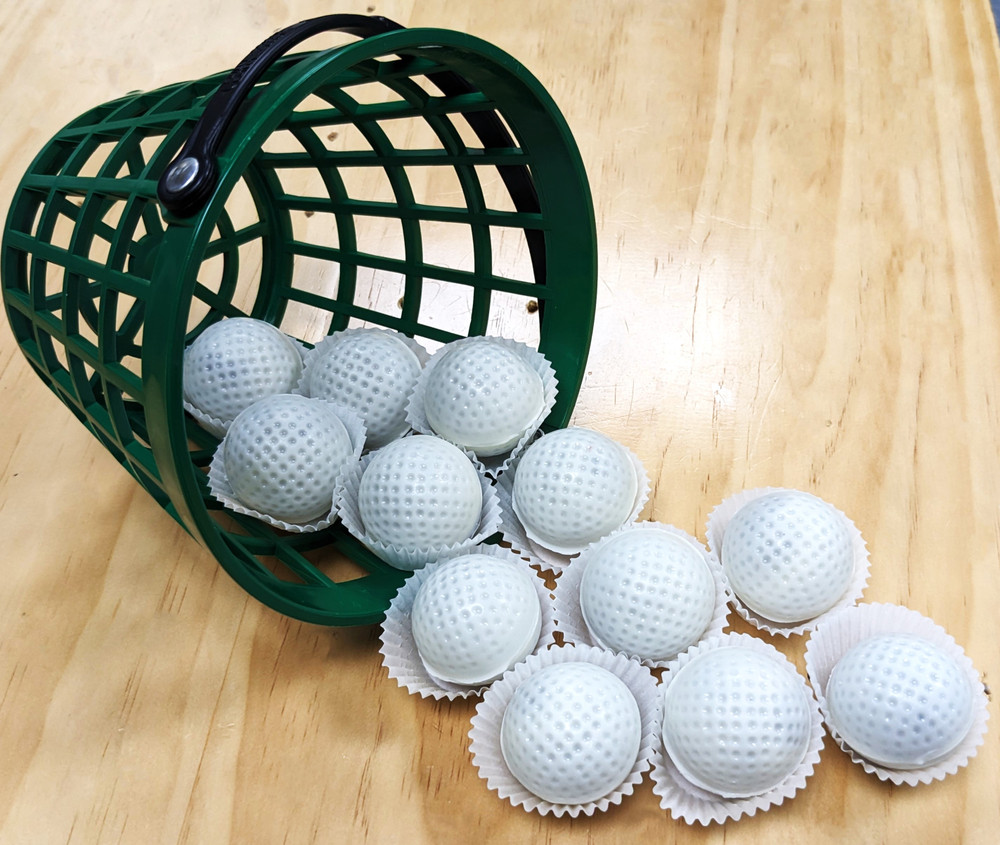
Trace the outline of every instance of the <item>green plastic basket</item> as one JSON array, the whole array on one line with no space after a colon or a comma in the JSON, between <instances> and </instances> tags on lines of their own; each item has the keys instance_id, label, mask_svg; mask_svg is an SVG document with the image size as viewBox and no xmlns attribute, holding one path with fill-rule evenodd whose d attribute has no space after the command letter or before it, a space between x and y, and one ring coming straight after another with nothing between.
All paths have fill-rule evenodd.
<instances>
[{"instance_id":1,"label":"green plastic basket","mask_svg":"<svg viewBox=\"0 0 1000 845\"><path fill-rule=\"evenodd\" d=\"M0 261L5 309L21 350L40 377L163 508L211 550L228 573L254 597L284 614L319 624L352 625L378 622L403 578L337 525L318 533L290 535L223 509L207 492L207 465L217 443L182 410L182 359L184 346L215 320L243 314L263 319L310 342L352 325L381 325L435 344L474 334L503 334L504 314L531 312L537 345L553 364L559 380L559 399L545 425L564 427L576 401L590 344L596 296L596 239L592 203L581 158L563 117L538 81L510 56L475 37L440 29L404 29L382 18L336 15L303 22L271 37L230 73L127 96L92 109L61 130L35 158L16 191L5 228ZM333 29L362 38L329 50L286 55L289 48L317 32ZM342 554L361 567L360 577L340 580L327 561ZM451 258L435 260L436 238ZM448 320L434 316L444 305Z\"/></svg>"}]
</instances>

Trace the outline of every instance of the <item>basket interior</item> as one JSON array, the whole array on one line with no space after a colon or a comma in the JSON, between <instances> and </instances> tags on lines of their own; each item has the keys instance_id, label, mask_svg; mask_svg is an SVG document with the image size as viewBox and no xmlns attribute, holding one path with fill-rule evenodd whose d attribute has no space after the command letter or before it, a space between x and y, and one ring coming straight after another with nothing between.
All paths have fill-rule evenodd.
<instances>
[{"instance_id":1,"label":"basket interior","mask_svg":"<svg viewBox=\"0 0 1000 845\"><path fill-rule=\"evenodd\" d=\"M214 321L242 314L266 320L310 346L333 331L356 326L383 326L415 337L431 350L450 340L474 334L499 334L539 347L546 302L560 291L545 284L546 224L535 195L531 156L495 101L434 61L412 54L366 58L317 88L282 116L228 193L199 262L191 299L177 302L186 312L187 343ZM39 155L19 189L3 239L4 295L14 332L35 370L140 483L184 525L153 458L145 412L143 335L161 243L169 225L156 201L156 180L183 143L220 76L124 98L88 113L62 131ZM204 472L218 441L188 419L188 456L214 529L196 528L231 571L242 567L242 583L274 607L302 618L336 624L376 621L403 576L375 559L338 526L316 534L290 535L224 510L209 496ZM276 63L255 94L303 59L293 55Z\"/></svg>"}]
</instances>

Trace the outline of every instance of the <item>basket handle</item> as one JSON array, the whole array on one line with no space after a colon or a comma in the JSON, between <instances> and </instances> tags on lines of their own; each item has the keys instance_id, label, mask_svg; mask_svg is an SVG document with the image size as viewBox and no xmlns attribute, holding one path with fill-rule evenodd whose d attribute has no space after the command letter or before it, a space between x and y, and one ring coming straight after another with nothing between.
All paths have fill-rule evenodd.
<instances>
[{"instance_id":1,"label":"basket handle","mask_svg":"<svg viewBox=\"0 0 1000 845\"><path fill-rule=\"evenodd\" d=\"M218 177L217 155L226 132L247 96L266 71L278 58L303 40L325 31L338 31L364 38L402 29L401 25L383 17L351 14L335 14L310 19L280 30L261 43L234 68L212 96L183 148L165 170L158 183L158 197L163 206L178 218L191 217L204 207L215 188Z\"/></svg>"}]
</instances>

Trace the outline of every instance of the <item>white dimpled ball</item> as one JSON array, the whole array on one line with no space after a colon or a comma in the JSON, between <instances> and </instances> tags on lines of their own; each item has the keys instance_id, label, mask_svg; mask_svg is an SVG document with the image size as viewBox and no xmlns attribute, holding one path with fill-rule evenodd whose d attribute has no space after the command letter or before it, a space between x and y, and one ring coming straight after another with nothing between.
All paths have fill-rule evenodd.
<instances>
[{"instance_id":1,"label":"white dimpled ball","mask_svg":"<svg viewBox=\"0 0 1000 845\"><path fill-rule=\"evenodd\" d=\"M311 396L329 399L357 411L365 422L367 433L366 445L374 450L407 432L406 405L410 393L421 371L421 364L416 354L398 336L379 330L369 329L343 332L323 342L307 365L304 389Z\"/></svg>"},{"instance_id":2,"label":"white dimpled ball","mask_svg":"<svg viewBox=\"0 0 1000 845\"><path fill-rule=\"evenodd\" d=\"M751 500L736 513L725 528L722 551L722 563L731 587L742 603L765 618L782 624L807 621L828 610L840 600L850 585L854 569L852 542L845 519L835 508L817 497L801 491L777 491Z\"/></svg>"},{"instance_id":3,"label":"white dimpled ball","mask_svg":"<svg viewBox=\"0 0 1000 845\"><path fill-rule=\"evenodd\" d=\"M374 540L401 548L434 549L453 545L470 538L478 527L482 508L482 489L479 476L469 458L457 447L435 436L415 435L394 441L376 452L362 475L358 496L358 508L366 533Z\"/></svg>"},{"instance_id":4,"label":"white dimpled ball","mask_svg":"<svg viewBox=\"0 0 1000 845\"><path fill-rule=\"evenodd\" d=\"M185 400L201 412L227 423L254 402L266 396L288 393L295 388L302 371L301 355L294 341L270 324L256 319L242 317L222 320L206 328L185 350L183 361L183 384Z\"/></svg>"},{"instance_id":5,"label":"white dimpled ball","mask_svg":"<svg viewBox=\"0 0 1000 845\"><path fill-rule=\"evenodd\" d=\"M641 738L641 717L635 698L622 680L608 670L584 662L568 662L548 666L526 678L516 689L504 712L500 734L501 752L509 770L526 789L546 801L556 804L583 804L598 800L617 789L627 778L638 756Z\"/></svg>"},{"instance_id":6,"label":"white dimpled ball","mask_svg":"<svg viewBox=\"0 0 1000 845\"><path fill-rule=\"evenodd\" d=\"M623 525L629 518L635 504L639 483L634 465L626 449L603 434L583 428L568 428L546 434L530 445L521 458L515 474L512 500L513 508L528 537L545 548L564 554L574 554Z\"/></svg>"},{"instance_id":7,"label":"white dimpled ball","mask_svg":"<svg viewBox=\"0 0 1000 845\"><path fill-rule=\"evenodd\" d=\"M825 693L831 722L842 739L861 756L876 764L895 769L913 769L931 765L947 756L966 736L973 721L973 694L966 676L952 658L932 643L913 635L895 634L872 637L857 644L847 651L836 664L828 680Z\"/></svg>"},{"instance_id":8,"label":"white dimpled ball","mask_svg":"<svg viewBox=\"0 0 1000 845\"><path fill-rule=\"evenodd\" d=\"M419 587L411 611L411 630L420 657L427 671L435 678L455 684L474 685L490 683L530 653L537 644L541 628L541 609L534 576L525 568L490 555L472 554L437 563Z\"/></svg>"},{"instance_id":9,"label":"white dimpled ball","mask_svg":"<svg viewBox=\"0 0 1000 845\"><path fill-rule=\"evenodd\" d=\"M810 697L803 679L776 660L746 647L726 646L701 653L678 670L665 688L662 737L666 751L683 776L697 786L727 798L744 798L771 790L793 773L805 756L811 733Z\"/></svg>"},{"instance_id":10,"label":"white dimpled ball","mask_svg":"<svg viewBox=\"0 0 1000 845\"><path fill-rule=\"evenodd\" d=\"M511 450L536 420L544 408L544 392L540 376L521 356L494 338L478 337L457 342L439 353L440 357L428 374L423 392L424 411L431 427L438 435L483 457L494 456Z\"/></svg>"},{"instance_id":11,"label":"white dimpled ball","mask_svg":"<svg viewBox=\"0 0 1000 845\"><path fill-rule=\"evenodd\" d=\"M588 629L598 645L635 657L657 661L668 660L699 640L712 620L716 598L715 582L703 554L688 541L654 524L630 526L591 551L580 584L580 607Z\"/></svg>"},{"instance_id":12,"label":"white dimpled ball","mask_svg":"<svg viewBox=\"0 0 1000 845\"><path fill-rule=\"evenodd\" d=\"M233 422L222 445L225 474L237 499L252 509L290 523L307 523L330 513L337 475L354 454L349 434L336 414L326 403L301 396L285 394L265 397L241 412Z\"/></svg>"}]
</instances>

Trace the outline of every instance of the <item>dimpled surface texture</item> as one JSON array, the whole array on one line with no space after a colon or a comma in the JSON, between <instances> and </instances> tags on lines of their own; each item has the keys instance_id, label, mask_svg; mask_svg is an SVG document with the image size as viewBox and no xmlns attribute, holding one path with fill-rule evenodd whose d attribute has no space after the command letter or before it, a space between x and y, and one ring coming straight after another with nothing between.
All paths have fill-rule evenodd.
<instances>
[{"instance_id":1,"label":"dimpled surface texture","mask_svg":"<svg viewBox=\"0 0 1000 845\"><path fill-rule=\"evenodd\" d=\"M248 507L290 523L305 523L324 516L330 511L337 475L353 454L351 440L342 422L324 402L286 393L261 399L242 412L233 422L225 438L223 456L227 479L237 498Z\"/></svg>"},{"instance_id":2,"label":"dimpled surface texture","mask_svg":"<svg viewBox=\"0 0 1000 845\"><path fill-rule=\"evenodd\" d=\"M638 486L635 468L625 448L601 433L581 428L569 428L545 434L527 448L516 469L513 493L513 509L531 539L554 551L572 553L607 535L625 523L634 507Z\"/></svg>"},{"instance_id":3,"label":"dimpled surface texture","mask_svg":"<svg viewBox=\"0 0 1000 845\"><path fill-rule=\"evenodd\" d=\"M366 446L374 450L402 435L408 428L405 417L407 399L421 371L421 366L416 354L397 337L378 330L360 330L346 332L325 343L308 365L306 389L310 396L326 398L355 410L364 419L367 432Z\"/></svg>"},{"instance_id":4,"label":"dimpled surface texture","mask_svg":"<svg viewBox=\"0 0 1000 845\"><path fill-rule=\"evenodd\" d=\"M511 450L545 407L541 377L518 354L491 338L482 337L465 341L441 353L441 357L428 373L423 393L424 411L432 429L446 439L485 457Z\"/></svg>"},{"instance_id":5,"label":"dimpled surface texture","mask_svg":"<svg viewBox=\"0 0 1000 845\"><path fill-rule=\"evenodd\" d=\"M973 714L973 695L964 673L950 657L934 645L916 636L898 634L872 637L850 648L834 667L826 687L826 695L830 718L843 740L859 754L872 762L891 768L910 769L930 765L944 757L960 743L970 728Z\"/></svg>"},{"instance_id":6,"label":"dimpled surface texture","mask_svg":"<svg viewBox=\"0 0 1000 845\"><path fill-rule=\"evenodd\" d=\"M844 518L829 504L810 494L797 491L777 491L750 501L737 512L726 526L722 551L722 563L732 589L746 606L768 619L784 623L806 621L831 608L843 595L850 584L854 566L852 544Z\"/></svg>"},{"instance_id":7,"label":"dimpled surface texture","mask_svg":"<svg viewBox=\"0 0 1000 845\"><path fill-rule=\"evenodd\" d=\"M737 798L760 794L776 786L795 770L807 751L811 726L809 698L803 681L766 655L742 647L722 647L699 654L679 670L664 692L663 738L666 751L684 777L698 786L725 797Z\"/></svg>"},{"instance_id":8,"label":"dimpled surface texture","mask_svg":"<svg viewBox=\"0 0 1000 845\"><path fill-rule=\"evenodd\" d=\"M601 646L642 659L667 660L699 640L711 621L715 607L715 582L704 558L689 542L668 532L644 527L632 527L613 537L591 552L580 583L580 607L588 629Z\"/></svg>"},{"instance_id":9,"label":"dimpled surface texture","mask_svg":"<svg viewBox=\"0 0 1000 845\"><path fill-rule=\"evenodd\" d=\"M603 668L582 662L568 662L545 667L518 685L506 708L501 725L500 740L503 757L512 774L526 789L546 801L559 804L583 804L600 799L622 784L637 759L641 737L641 720L638 706L630 690L618 677Z\"/></svg>"},{"instance_id":10,"label":"dimpled surface texture","mask_svg":"<svg viewBox=\"0 0 1000 845\"><path fill-rule=\"evenodd\" d=\"M471 537L479 523L482 506L482 490L477 472L468 457L457 447L439 438L427 435L414 435L390 443L375 454L361 478L358 500L359 510L367 535L382 543L409 548L438 548L461 542Z\"/></svg>"},{"instance_id":11,"label":"dimpled surface texture","mask_svg":"<svg viewBox=\"0 0 1000 845\"><path fill-rule=\"evenodd\" d=\"M489 555L471 554L435 564L432 571L420 586L411 609L411 631L421 659L430 674L443 681L466 685L483 684L493 681L534 649L541 631L541 609L533 575L527 569Z\"/></svg>"},{"instance_id":12,"label":"dimpled surface texture","mask_svg":"<svg viewBox=\"0 0 1000 845\"><path fill-rule=\"evenodd\" d=\"M183 363L184 398L196 409L225 422L230 421L251 404L265 396L288 393L297 385L302 369L301 356L293 341L269 323L250 318L229 318L214 324L205 329L185 351Z\"/></svg>"}]
</instances>

